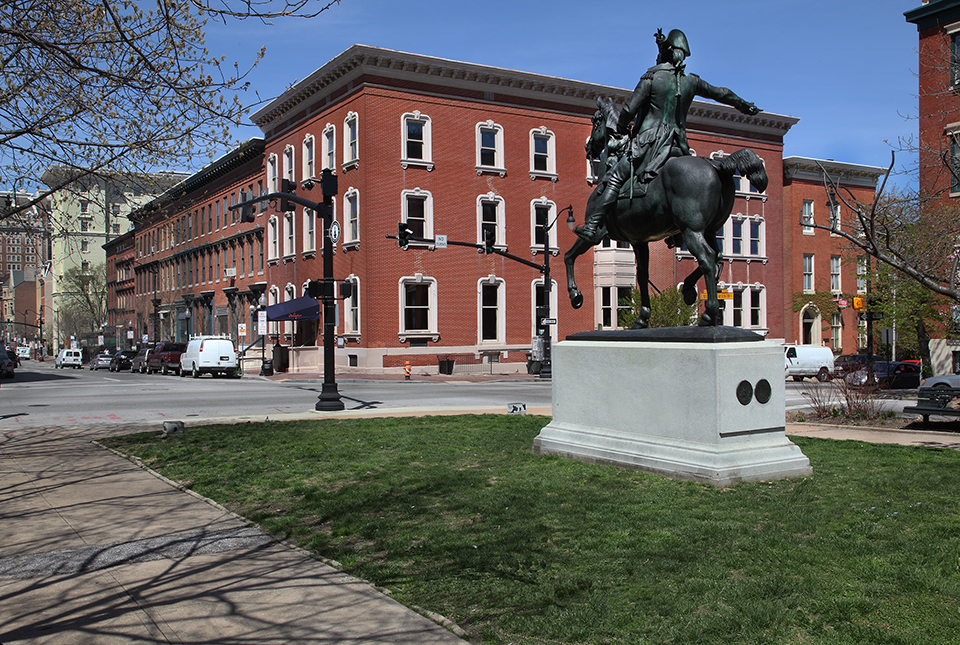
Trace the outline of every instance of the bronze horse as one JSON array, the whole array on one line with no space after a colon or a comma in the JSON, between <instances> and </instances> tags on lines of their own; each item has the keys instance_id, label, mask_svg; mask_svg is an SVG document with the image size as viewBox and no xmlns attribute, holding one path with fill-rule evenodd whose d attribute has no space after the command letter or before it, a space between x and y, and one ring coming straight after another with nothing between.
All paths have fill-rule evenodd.
<instances>
[{"instance_id":1,"label":"bronze horse","mask_svg":"<svg viewBox=\"0 0 960 645\"><path fill-rule=\"evenodd\" d=\"M730 216L735 196L734 175L739 171L761 192L766 188L768 180L762 161L751 149L741 149L720 159L709 159L685 155L671 157L648 187L645 196L631 195L631 182L627 182L620 194L613 217L608 217L604 224L610 239L629 243L633 247L637 263L637 282L641 296L641 308L633 328L646 328L650 317L649 280L649 243L668 238L684 243L698 262L698 268L684 280L683 293L686 304L693 304L697 298L696 283L701 275L705 277L707 297L699 326L716 326L720 315L717 293L717 279L721 254L716 245L716 235ZM605 103L598 99L599 110L594 117L591 137L587 144L587 157L605 162L608 155L619 153L624 147L615 135L620 111L611 101ZM584 299L574 280L575 260L593 245L579 237L565 256L568 292L573 308L581 307ZM594 200L603 192L603 177L588 201L588 213Z\"/></svg>"}]
</instances>

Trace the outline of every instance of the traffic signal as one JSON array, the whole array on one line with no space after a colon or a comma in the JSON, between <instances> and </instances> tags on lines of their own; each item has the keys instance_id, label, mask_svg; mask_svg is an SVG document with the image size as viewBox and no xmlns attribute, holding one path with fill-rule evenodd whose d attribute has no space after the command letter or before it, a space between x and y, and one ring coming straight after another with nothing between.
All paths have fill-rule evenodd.
<instances>
[{"instance_id":1,"label":"traffic signal","mask_svg":"<svg viewBox=\"0 0 960 645\"><path fill-rule=\"evenodd\" d=\"M308 282L307 288L308 296L314 298L320 298L322 294L322 281L318 280L313 280Z\"/></svg>"},{"instance_id":2,"label":"traffic signal","mask_svg":"<svg viewBox=\"0 0 960 645\"><path fill-rule=\"evenodd\" d=\"M241 205L240 220L243 223L255 222L254 208L252 203L245 205ZM247 194L241 190L239 202L242 204L247 201Z\"/></svg>"},{"instance_id":3,"label":"traffic signal","mask_svg":"<svg viewBox=\"0 0 960 645\"><path fill-rule=\"evenodd\" d=\"M855 310L860 311L865 311L864 301L865 299L861 296L854 296L853 301L853 306Z\"/></svg>"},{"instance_id":4,"label":"traffic signal","mask_svg":"<svg viewBox=\"0 0 960 645\"><path fill-rule=\"evenodd\" d=\"M351 298L353 291L353 283L349 280L344 280L340 285L340 296L345 299Z\"/></svg>"},{"instance_id":5,"label":"traffic signal","mask_svg":"<svg viewBox=\"0 0 960 645\"><path fill-rule=\"evenodd\" d=\"M405 222L398 222L398 243L400 247L405 249L409 243L409 237L412 233L408 226Z\"/></svg>"},{"instance_id":6,"label":"traffic signal","mask_svg":"<svg viewBox=\"0 0 960 645\"><path fill-rule=\"evenodd\" d=\"M281 179L279 193L294 194L296 190L296 184L294 181L287 179ZM279 209L282 212L287 212L295 210L294 204L285 197L281 197Z\"/></svg>"},{"instance_id":7,"label":"traffic signal","mask_svg":"<svg viewBox=\"0 0 960 645\"><path fill-rule=\"evenodd\" d=\"M494 234L493 230L489 228L483 229L484 243L484 254L490 254L494 252Z\"/></svg>"}]
</instances>

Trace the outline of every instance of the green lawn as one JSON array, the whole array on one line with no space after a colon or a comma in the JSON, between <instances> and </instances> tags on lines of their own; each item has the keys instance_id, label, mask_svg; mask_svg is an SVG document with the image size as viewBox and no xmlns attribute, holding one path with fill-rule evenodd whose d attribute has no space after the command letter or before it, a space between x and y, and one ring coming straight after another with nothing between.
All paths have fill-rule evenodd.
<instances>
[{"instance_id":1,"label":"green lawn","mask_svg":"<svg viewBox=\"0 0 960 645\"><path fill-rule=\"evenodd\" d=\"M960 452L795 438L813 465L814 477L718 488L632 471L531 454L531 446L546 417L464 416L247 424L189 428L184 435L161 438L156 432L112 439L103 443L142 458L147 465L311 550L343 564L347 572L389 589L396 600L442 613L468 631L474 643L792 643L952 643L960 639Z\"/></svg>"}]
</instances>

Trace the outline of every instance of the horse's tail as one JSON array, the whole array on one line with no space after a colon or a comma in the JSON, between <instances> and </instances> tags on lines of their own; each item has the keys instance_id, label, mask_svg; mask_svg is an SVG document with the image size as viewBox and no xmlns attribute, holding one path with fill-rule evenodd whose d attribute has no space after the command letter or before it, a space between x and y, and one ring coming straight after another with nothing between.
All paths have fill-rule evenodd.
<instances>
[{"instance_id":1,"label":"horse's tail","mask_svg":"<svg viewBox=\"0 0 960 645\"><path fill-rule=\"evenodd\" d=\"M743 176L747 177L753 186L760 192L765 191L768 183L768 179L762 159L750 149L744 148L722 158L716 162L718 172L731 176L738 171Z\"/></svg>"}]
</instances>

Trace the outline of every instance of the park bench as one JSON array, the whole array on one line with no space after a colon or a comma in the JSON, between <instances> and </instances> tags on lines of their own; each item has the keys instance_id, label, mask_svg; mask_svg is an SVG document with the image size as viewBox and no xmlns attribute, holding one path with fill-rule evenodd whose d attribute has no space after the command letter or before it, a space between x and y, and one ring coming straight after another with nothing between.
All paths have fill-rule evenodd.
<instances>
[{"instance_id":1,"label":"park bench","mask_svg":"<svg viewBox=\"0 0 960 645\"><path fill-rule=\"evenodd\" d=\"M918 389L918 400L917 405L903 408L904 413L911 412L920 414L924 423L928 422L930 416L945 416L960 417L960 409L956 409L947 407L952 400L960 395L960 388L931 388L931 389Z\"/></svg>"}]
</instances>

